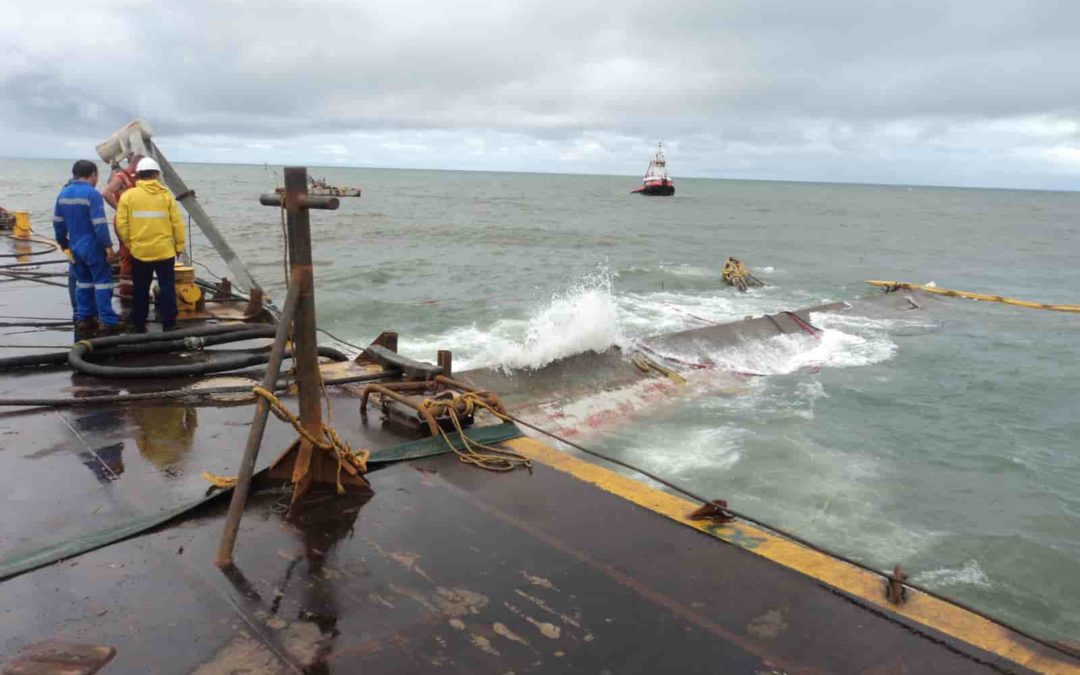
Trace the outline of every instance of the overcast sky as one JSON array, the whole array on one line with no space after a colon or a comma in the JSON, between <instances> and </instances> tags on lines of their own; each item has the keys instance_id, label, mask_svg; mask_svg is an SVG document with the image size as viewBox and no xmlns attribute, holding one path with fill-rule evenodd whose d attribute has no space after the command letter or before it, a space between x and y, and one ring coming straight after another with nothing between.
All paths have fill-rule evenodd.
<instances>
[{"instance_id":1,"label":"overcast sky","mask_svg":"<svg viewBox=\"0 0 1080 675\"><path fill-rule=\"evenodd\" d=\"M1075 0L716 0L472 1L428 0L280 2L53 1L7 3L0 32L0 157L92 157L94 145L135 116L150 121L166 154L173 160L626 174L642 174L655 141L664 140L674 178L686 176L1080 189L1080 3Z\"/></svg>"}]
</instances>

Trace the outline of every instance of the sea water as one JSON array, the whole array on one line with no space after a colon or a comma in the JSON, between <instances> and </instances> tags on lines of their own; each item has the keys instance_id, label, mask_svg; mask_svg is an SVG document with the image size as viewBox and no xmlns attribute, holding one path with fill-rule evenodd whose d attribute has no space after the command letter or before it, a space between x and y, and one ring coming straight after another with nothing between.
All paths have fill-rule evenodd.
<instances>
[{"instance_id":1,"label":"sea water","mask_svg":"<svg viewBox=\"0 0 1080 675\"><path fill-rule=\"evenodd\" d=\"M1057 303L1080 303L1080 193L679 179L672 199L629 195L638 179L625 177L325 168L311 171L333 183L363 186L361 200L343 199L339 211L312 213L319 325L351 342L366 343L384 329L400 332L402 352L431 361L437 348L453 349L456 367L537 368L567 355L621 345L640 337L872 294L864 279L893 279ZM591 445L885 571L900 562L915 581L1049 638L1080 638L1080 316L945 298L928 310L885 319L815 314L823 339L789 335L708 355L721 368L759 374L739 387L712 388L695 375L692 393L584 439ZM254 274L276 298L282 296L281 212L257 203L281 181L279 167L189 164L178 167ZM37 231L48 233L52 203L71 162L0 159L0 206L31 210ZM768 286L742 294L722 285L719 271L729 254L742 258ZM191 237L199 272L226 272L197 228Z\"/></svg>"}]
</instances>

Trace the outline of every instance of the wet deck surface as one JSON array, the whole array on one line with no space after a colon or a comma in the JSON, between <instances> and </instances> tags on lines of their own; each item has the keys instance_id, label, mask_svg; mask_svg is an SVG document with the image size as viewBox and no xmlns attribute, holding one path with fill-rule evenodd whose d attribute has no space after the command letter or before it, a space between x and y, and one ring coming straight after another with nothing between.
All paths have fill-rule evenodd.
<instances>
[{"instance_id":1,"label":"wet deck surface","mask_svg":"<svg viewBox=\"0 0 1080 675\"><path fill-rule=\"evenodd\" d=\"M243 522L235 572L225 575L211 564L223 523L224 501L207 504L180 523L0 582L0 663L36 642L60 640L116 647L117 656L104 672L493 672L911 673L1026 672L1009 662L863 604L833 588L545 466L503 475L481 471L444 456L383 467L369 475L375 495L318 496L287 518L287 492L271 487L254 497ZM208 490L200 472L235 475L253 409L219 402L48 410L0 409L0 492L5 513L0 529L1 558L200 501ZM482 370L461 375L502 394L513 408L574 423L572 401L598 389L641 388L640 397L667 395L666 378L640 372L614 352L581 357L526 379ZM171 388L178 382L103 382L61 369L37 370L0 376L0 397L80 396ZM0 314L67 319L65 290L20 282L0 284ZM333 424L353 446L377 450L408 440L360 420L354 392L334 388ZM696 347L775 335L772 320L703 329L649 344L692 358ZM4 344L70 344L68 332L2 328ZM259 463L264 467L296 437L292 428L271 419ZM630 397L586 419L623 414L636 403ZM894 312L900 297L873 304ZM8 348L0 356L34 351Z\"/></svg>"},{"instance_id":2,"label":"wet deck surface","mask_svg":"<svg viewBox=\"0 0 1080 675\"><path fill-rule=\"evenodd\" d=\"M10 655L32 642L55 639L113 646L119 653L107 672L228 672L249 667L254 672L288 672L288 663L312 672L676 672L785 673L808 672L992 672L997 658L890 619L798 574L687 528L547 467L496 476L445 456L387 467L371 474L374 496L316 498L289 521L283 515L284 492L260 494L244 519L235 575L223 575L211 563L222 523L220 507L180 525L0 583L0 652Z\"/></svg>"}]
</instances>

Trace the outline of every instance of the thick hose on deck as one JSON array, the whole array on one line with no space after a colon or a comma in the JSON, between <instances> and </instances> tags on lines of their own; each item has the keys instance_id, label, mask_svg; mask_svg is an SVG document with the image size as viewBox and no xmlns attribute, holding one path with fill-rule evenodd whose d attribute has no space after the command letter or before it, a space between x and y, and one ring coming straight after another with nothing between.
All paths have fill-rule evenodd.
<instances>
[{"instance_id":1,"label":"thick hose on deck","mask_svg":"<svg viewBox=\"0 0 1080 675\"><path fill-rule=\"evenodd\" d=\"M24 238L17 237L13 235L4 233L0 235L16 242L27 242L47 245L49 248L35 251L7 253L0 253L0 258L19 258L25 256L31 256L42 255L55 252L60 250L59 244L52 240L34 237Z\"/></svg>"},{"instance_id":2,"label":"thick hose on deck","mask_svg":"<svg viewBox=\"0 0 1080 675\"><path fill-rule=\"evenodd\" d=\"M995 295L985 294L940 288L930 285L913 284L904 282L879 280L867 280L866 283L876 286L885 288L887 293L901 289L908 290L918 290L933 294L969 299L987 302L994 302L1029 308L1063 312L1080 313L1080 305L1064 304L1053 304L1022 300Z\"/></svg>"},{"instance_id":3,"label":"thick hose on deck","mask_svg":"<svg viewBox=\"0 0 1080 675\"><path fill-rule=\"evenodd\" d=\"M234 385L201 389L186 388L136 393L96 395L77 398L72 397L56 398L0 398L0 407L12 407L25 408L41 407L58 408L89 407L125 403L148 402L161 402L179 399L188 399L223 394L252 393L252 385ZM394 369L359 375L323 379L323 384L327 386L364 383L398 377L402 374ZM286 383L274 390L284 392L288 390Z\"/></svg>"},{"instance_id":4,"label":"thick hose on deck","mask_svg":"<svg viewBox=\"0 0 1080 675\"><path fill-rule=\"evenodd\" d=\"M196 363L156 366L139 365L135 366L105 365L89 361L90 354L107 357L199 351L209 346L272 337L275 331L274 326L241 324L206 326L171 332L122 335L91 339L76 343L70 351L11 357L0 359L0 370L68 363L76 371L104 378L137 379L160 377L193 376L233 370L266 363L269 358L269 353L235 353ZM337 349L319 346L319 355L338 361L346 361L349 357Z\"/></svg>"}]
</instances>

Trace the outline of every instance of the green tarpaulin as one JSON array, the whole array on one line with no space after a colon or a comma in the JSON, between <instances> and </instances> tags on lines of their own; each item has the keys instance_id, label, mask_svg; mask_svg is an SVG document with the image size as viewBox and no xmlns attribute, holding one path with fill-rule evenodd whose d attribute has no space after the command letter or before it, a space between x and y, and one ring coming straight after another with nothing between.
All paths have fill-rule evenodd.
<instances>
[{"instance_id":1,"label":"green tarpaulin","mask_svg":"<svg viewBox=\"0 0 1080 675\"><path fill-rule=\"evenodd\" d=\"M138 535L189 513L199 507L230 493L232 489L226 489L181 507L121 522L57 544L26 552L22 552L0 559L0 581L5 580L50 564L77 556ZM379 465L440 455L451 451L442 437L424 439L406 443L382 450L374 451L368 461L369 470ZM467 435L471 442L493 444L519 437L523 435L517 426L509 422L498 425L468 429ZM463 446L459 433L455 432L448 434L449 440L460 450Z\"/></svg>"}]
</instances>

